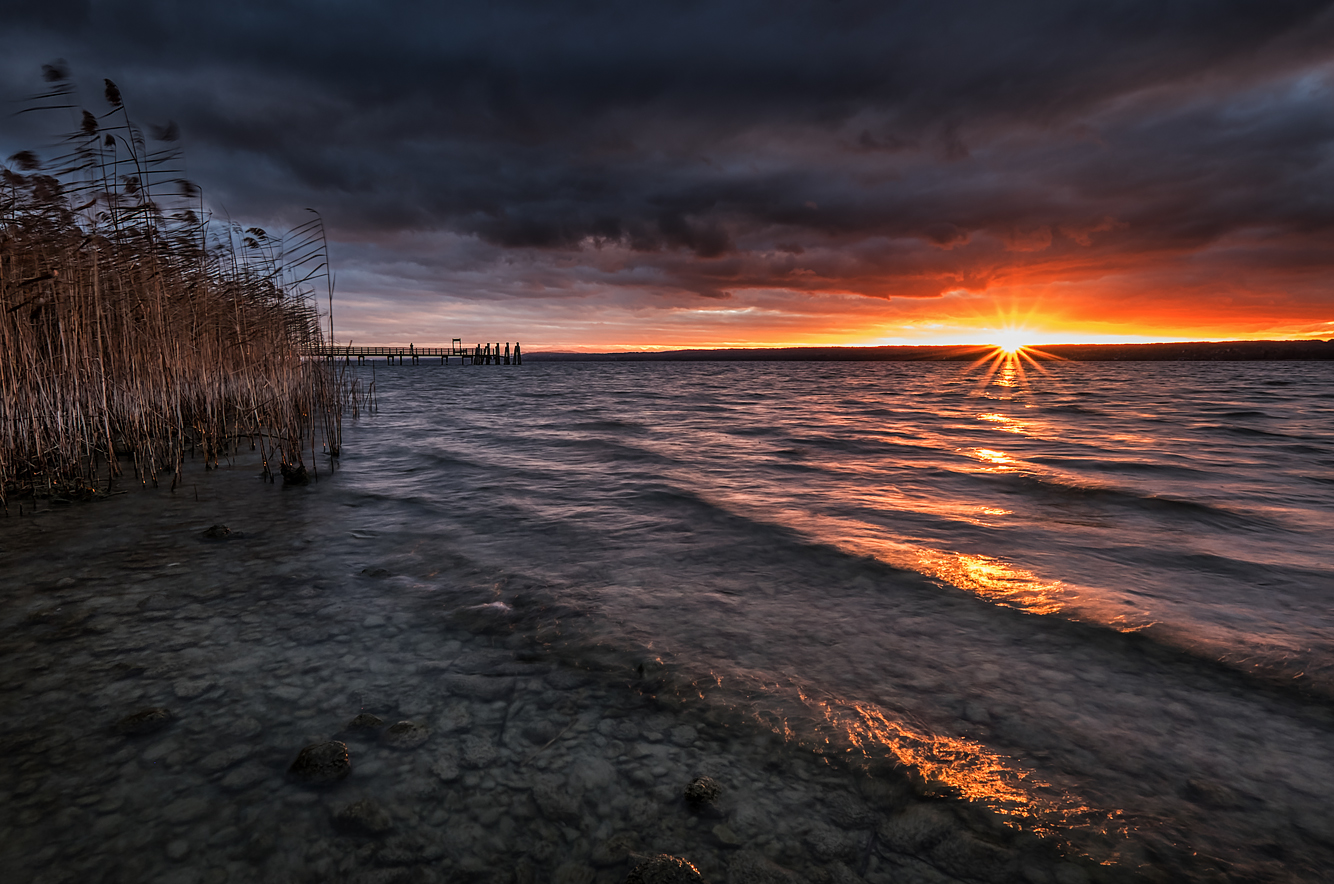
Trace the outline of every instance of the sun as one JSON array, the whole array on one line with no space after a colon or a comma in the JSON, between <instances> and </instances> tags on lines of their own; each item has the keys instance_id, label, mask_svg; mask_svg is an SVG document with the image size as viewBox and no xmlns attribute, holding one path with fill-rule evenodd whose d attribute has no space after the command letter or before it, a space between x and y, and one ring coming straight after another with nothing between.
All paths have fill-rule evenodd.
<instances>
[{"instance_id":1,"label":"sun","mask_svg":"<svg viewBox=\"0 0 1334 884\"><path fill-rule=\"evenodd\" d=\"M1012 356L1027 347L1025 331L1021 329L1004 329L993 342L995 347L1006 354Z\"/></svg>"}]
</instances>

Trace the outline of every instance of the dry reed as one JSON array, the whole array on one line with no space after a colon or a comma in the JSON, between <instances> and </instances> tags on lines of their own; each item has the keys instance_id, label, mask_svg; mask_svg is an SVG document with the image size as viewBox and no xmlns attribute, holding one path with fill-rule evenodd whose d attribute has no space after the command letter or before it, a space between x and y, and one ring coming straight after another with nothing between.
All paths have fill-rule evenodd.
<instances>
[{"instance_id":1,"label":"dry reed","mask_svg":"<svg viewBox=\"0 0 1334 884\"><path fill-rule=\"evenodd\" d=\"M129 465L139 483L154 484L169 473L175 488L187 458L201 453L206 468L215 467L243 441L260 452L265 477L302 481L320 448L334 459L338 454L344 408L358 409L362 401L354 384L330 365L303 355L324 342L313 284L323 280L333 294L319 216L284 237L209 220L196 188L180 176L174 125L157 130L154 150L126 113L119 91L107 80L108 112L99 118L84 110L79 130L61 141L63 153L47 165L30 152L19 153L0 169L0 504L15 494L63 497L103 494ZM64 69L48 65L43 107L70 107L74 90Z\"/></svg>"}]
</instances>

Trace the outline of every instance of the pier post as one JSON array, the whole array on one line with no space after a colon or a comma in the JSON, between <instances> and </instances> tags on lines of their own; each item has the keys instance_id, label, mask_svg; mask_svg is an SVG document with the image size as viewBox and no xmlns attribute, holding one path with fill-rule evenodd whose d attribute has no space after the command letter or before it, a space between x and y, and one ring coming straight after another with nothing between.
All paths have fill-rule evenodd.
<instances>
[{"instance_id":1,"label":"pier post","mask_svg":"<svg viewBox=\"0 0 1334 884\"><path fill-rule=\"evenodd\" d=\"M520 346L519 342L515 342L514 347L514 364L518 365L522 365L522 360Z\"/></svg>"}]
</instances>

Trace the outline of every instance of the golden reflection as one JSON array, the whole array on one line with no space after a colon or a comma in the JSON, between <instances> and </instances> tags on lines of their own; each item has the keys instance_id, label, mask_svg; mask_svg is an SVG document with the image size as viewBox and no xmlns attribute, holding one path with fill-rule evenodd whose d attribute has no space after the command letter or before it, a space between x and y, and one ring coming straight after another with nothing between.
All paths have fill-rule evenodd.
<instances>
[{"instance_id":1,"label":"golden reflection","mask_svg":"<svg viewBox=\"0 0 1334 884\"><path fill-rule=\"evenodd\" d=\"M1016 462L1014 458L1002 452L990 449L973 449L972 454L979 459L997 466L1006 467L1010 467Z\"/></svg>"},{"instance_id":2,"label":"golden reflection","mask_svg":"<svg viewBox=\"0 0 1334 884\"><path fill-rule=\"evenodd\" d=\"M1061 581L1044 580L1032 572L991 557L926 549L921 549L914 570L943 580L957 587L991 600L1038 614L1052 614L1068 607L1071 593Z\"/></svg>"},{"instance_id":3,"label":"golden reflection","mask_svg":"<svg viewBox=\"0 0 1334 884\"><path fill-rule=\"evenodd\" d=\"M1031 435L1032 431L1028 423L1003 414L993 413L985 413L976 415L978 420L999 424L996 428L1002 431L1022 435Z\"/></svg>"},{"instance_id":4,"label":"golden reflection","mask_svg":"<svg viewBox=\"0 0 1334 884\"><path fill-rule=\"evenodd\" d=\"M1110 824L1119 814L1096 811L1068 793L1039 778L1035 772L973 740L936 733L889 717L874 704L811 698L802 693L800 698L822 716L835 735L825 743L847 742L846 752L856 752L871 760L888 757L917 772L923 780L924 792L946 795L954 794L965 800L984 804L1007 825L1025 828L1040 835L1053 834L1070 826L1092 824L1105 830L1123 828Z\"/></svg>"}]
</instances>

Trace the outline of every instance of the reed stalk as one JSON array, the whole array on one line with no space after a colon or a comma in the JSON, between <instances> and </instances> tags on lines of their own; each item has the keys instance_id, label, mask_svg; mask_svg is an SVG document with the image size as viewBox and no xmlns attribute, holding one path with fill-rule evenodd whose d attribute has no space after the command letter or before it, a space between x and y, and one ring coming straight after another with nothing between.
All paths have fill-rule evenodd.
<instances>
[{"instance_id":1,"label":"reed stalk","mask_svg":"<svg viewBox=\"0 0 1334 884\"><path fill-rule=\"evenodd\" d=\"M176 487L188 458L201 454L207 470L245 444L259 451L265 477L303 478L320 445L333 461L340 449L343 410L358 410L362 400L354 381L308 353L325 342L313 284L323 277L332 291L322 224L307 223L285 237L210 219L194 186L179 176L173 126L156 133L164 144L153 148L127 114L119 92L108 80L106 97L111 109L100 118L84 110L80 129L60 142L64 152L47 165L27 151L0 165L0 505L15 495L83 497L106 492L128 468L140 484L156 484L168 474ZM39 98L58 101L74 94L64 71L47 72L53 89Z\"/></svg>"}]
</instances>

